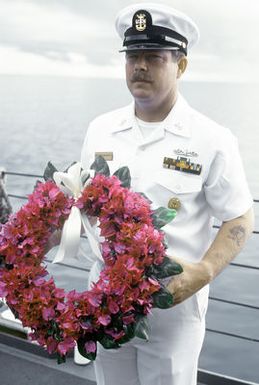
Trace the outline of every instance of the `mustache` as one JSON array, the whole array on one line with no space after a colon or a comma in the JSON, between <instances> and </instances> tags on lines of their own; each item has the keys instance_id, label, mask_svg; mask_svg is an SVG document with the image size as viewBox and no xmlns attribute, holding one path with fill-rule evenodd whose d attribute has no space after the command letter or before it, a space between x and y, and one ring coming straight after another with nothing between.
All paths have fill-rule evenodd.
<instances>
[{"instance_id":1,"label":"mustache","mask_svg":"<svg viewBox=\"0 0 259 385\"><path fill-rule=\"evenodd\" d=\"M143 81L146 82L152 82L152 79L147 74L139 72L134 72L132 76L130 80L131 80L131 82Z\"/></svg>"}]
</instances>

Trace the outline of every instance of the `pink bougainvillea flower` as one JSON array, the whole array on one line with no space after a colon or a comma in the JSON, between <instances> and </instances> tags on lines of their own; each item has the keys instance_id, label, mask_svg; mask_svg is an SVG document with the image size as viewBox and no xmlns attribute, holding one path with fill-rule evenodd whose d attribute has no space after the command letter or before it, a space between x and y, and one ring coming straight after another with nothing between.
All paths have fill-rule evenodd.
<instances>
[{"instance_id":1,"label":"pink bougainvillea flower","mask_svg":"<svg viewBox=\"0 0 259 385\"><path fill-rule=\"evenodd\" d=\"M96 351L96 342L91 340L89 341L87 341L84 346L87 353L95 353Z\"/></svg>"},{"instance_id":2,"label":"pink bougainvillea flower","mask_svg":"<svg viewBox=\"0 0 259 385\"><path fill-rule=\"evenodd\" d=\"M0 297L6 297L8 293L8 291L6 287L6 284L5 283L0 281Z\"/></svg>"},{"instance_id":3,"label":"pink bougainvillea flower","mask_svg":"<svg viewBox=\"0 0 259 385\"><path fill-rule=\"evenodd\" d=\"M107 326L111 321L111 316L107 314L108 315L100 315L102 316L98 317L98 321L101 322L99 323L105 326Z\"/></svg>"},{"instance_id":4,"label":"pink bougainvillea flower","mask_svg":"<svg viewBox=\"0 0 259 385\"><path fill-rule=\"evenodd\" d=\"M47 321L53 319L55 317L55 313L54 309L50 308L44 308L42 311L43 319Z\"/></svg>"},{"instance_id":5,"label":"pink bougainvillea flower","mask_svg":"<svg viewBox=\"0 0 259 385\"><path fill-rule=\"evenodd\" d=\"M69 337L67 338L65 338L63 342L58 343L57 348L58 352L62 355L66 355L68 351L69 351L75 347L75 342L73 338Z\"/></svg>"}]
</instances>

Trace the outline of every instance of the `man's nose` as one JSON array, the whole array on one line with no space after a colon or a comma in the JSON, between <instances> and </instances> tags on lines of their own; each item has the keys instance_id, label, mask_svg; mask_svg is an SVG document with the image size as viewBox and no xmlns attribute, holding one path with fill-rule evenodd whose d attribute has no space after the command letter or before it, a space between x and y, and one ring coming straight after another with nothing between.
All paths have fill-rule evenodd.
<instances>
[{"instance_id":1,"label":"man's nose","mask_svg":"<svg viewBox=\"0 0 259 385\"><path fill-rule=\"evenodd\" d=\"M145 55L141 54L136 58L135 65L135 70L147 70L147 63Z\"/></svg>"}]
</instances>

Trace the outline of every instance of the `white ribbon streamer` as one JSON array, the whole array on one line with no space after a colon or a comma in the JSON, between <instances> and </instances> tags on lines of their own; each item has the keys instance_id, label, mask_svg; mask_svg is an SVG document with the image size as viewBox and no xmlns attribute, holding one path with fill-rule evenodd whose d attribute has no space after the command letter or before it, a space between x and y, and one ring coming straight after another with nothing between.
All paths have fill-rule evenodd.
<instances>
[{"instance_id":1,"label":"white ribbon streamer","mask_svg":"<svg viewBox=\"0 0 259 385\"><path fill-rule=\"evenodd\" d=\"M68 218L65 222L62 231L61 240L58 251L52 263L59 263L69 259L70 264L73 259L77 259L77 256L80 244L80 239L82 224L89 242L90 247L94 255L94 260L98 259L102 261L103 260L98 239L86 215L81 213L77 207L73 206ZM55 172L53 176L56 184L64 193L72 196L76 199L80 198L81 192L86 185L90 183L90 178L91 174L83 171L80 163L78 162L71 166L66 173L62 172ZM88 173L89 177L83 186L82 177L87 175Z\"/></svg>"},{"instance_id":2,"label":"white ribbon streamer","mask_svg":"<svg viewBox=\"0 0 259 385\"><path fill-rule=\"evenodd\" d=\"M104 261L101 253L99 244L98 239L98 238L93 230L89 220L88 221L88 217L84 214L81 214L81 220L86 234L89 242L90 247L93 253L99 260L103 262Z\"/></svg>"}]
</instances>

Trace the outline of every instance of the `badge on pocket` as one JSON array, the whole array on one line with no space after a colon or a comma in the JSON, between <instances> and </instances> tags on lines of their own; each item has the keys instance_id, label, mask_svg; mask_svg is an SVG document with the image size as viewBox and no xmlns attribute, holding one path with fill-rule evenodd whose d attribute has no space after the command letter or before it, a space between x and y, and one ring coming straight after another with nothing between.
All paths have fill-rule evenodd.
<instances>
[{"instance_id":1,"label":"badge on pocket","mask_svg":"<svg viewBox=\"0 0 259 385\"><path fill-rule=\"evenodd\" d=\"M101 156L107 161L113 161L113 152L95 152L95 158L97 158L97 156Z\"/></svg>"}]
</instances>

